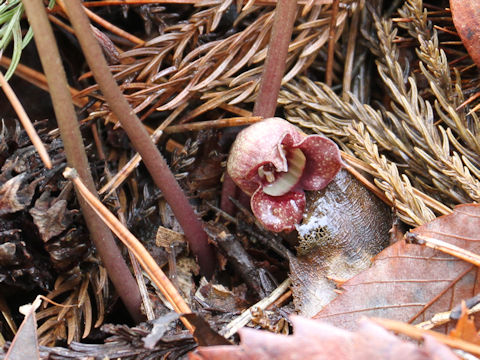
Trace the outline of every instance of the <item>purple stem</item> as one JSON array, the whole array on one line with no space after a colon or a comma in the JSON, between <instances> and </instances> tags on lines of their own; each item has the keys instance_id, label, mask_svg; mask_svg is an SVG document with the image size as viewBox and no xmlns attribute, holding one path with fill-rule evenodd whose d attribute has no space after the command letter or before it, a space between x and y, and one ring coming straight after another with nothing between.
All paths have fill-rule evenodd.
<instances>
[{"instance_id":1,"label":"purple stem","mask_svg":"<svg viewBox=\"0 0 480 360\"><path fill-rule=\"evenodd\" d=\"M66 0L65 4L69 17L81 46L88 64L110 108L118 119L129 138L133 146L140 155L155 183L159 187L174 213L183 230L187 240L194 255L197 256L201 271L207 278L211 277L216 266L216 259L212 248L208 242L208 238L201 223L170 170L166 162L151 139L148 133L128 103L114 79L109 69L100 47L92 32L89 20L79 0Z\"/></svg>"},{"instance_id":2,"label":"purple stem","mask_svg":"<svg viewBox=\"0 0 480 360\"><path fill-rule=\"evenodd\" d=\"M271 35L259 90L255 103L253 112L253 116L261 116L265 118L274 116L279 92L286 67L286 63L288 52L288 48L290 43L297 12L297 4L296 0L278 0L275 12L275 16Z\"/></svg>"},{"instance_id":3,"label":"purple stem","mask_svg":"<svg viewBox=\"0 0 480 360\"><path fill-rule=\"evenodd\" d=\"M45 73L57 120L64 146L68 164L77 170L81 179L92 193L96 194L95 186L90 171L75 111L69 91L65 73L53 33L42 0L23 0L29 21L35 33L34 37L42 65ZM142 322L145 318L140 309L141 303L141 297L137 284L130 271L109 229L95 213L93 209L85 202L81 196L77 196L87 226L98 253L116 290L133 319L137 322Z\"/></svg>"}]
</instances>

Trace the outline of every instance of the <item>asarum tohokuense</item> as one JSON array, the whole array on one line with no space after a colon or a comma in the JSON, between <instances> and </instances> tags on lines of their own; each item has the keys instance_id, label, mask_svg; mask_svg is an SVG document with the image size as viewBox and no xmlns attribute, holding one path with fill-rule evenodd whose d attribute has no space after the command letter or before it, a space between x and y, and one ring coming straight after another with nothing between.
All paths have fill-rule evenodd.
<instances>
[{"instance_id":1,"label":"asarum tohokuense","mask_svg":"<svg viewBox=\"0 0 480 360\"><path fill-rule=\"evenodd\" d=\"M304 133L297 127L283 119L275 117L266 119L250 126L239 133L232 147L227 165L227 171L234 182L247 194L251 196L251 204L252 212L264 227L271 231L277 232L294 230L296 225L301 221L306 204L305 190L320 190L326 187L333 179L342 167L341 157L337 144L321 135L308 135Z\"/></svg>"}]
</instances>

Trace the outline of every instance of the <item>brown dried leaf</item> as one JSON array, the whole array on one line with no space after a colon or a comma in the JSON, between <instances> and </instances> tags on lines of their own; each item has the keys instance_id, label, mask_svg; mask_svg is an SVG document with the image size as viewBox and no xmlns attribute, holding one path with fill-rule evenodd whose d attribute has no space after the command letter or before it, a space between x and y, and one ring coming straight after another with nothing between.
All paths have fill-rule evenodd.
<instances>
[{"instance_id":1,"label":"brown dried leaf","mask_svg":"<svg viewBox=\"0 0 480 360\"><path fill-rule=\"evenodd\" d=\"M480 336L476 330L475 323L473 319L469 317L465 303L466 302L462 302L462 314L457 323L456 327L449 334L451 337L468 341L475 344L480 345Z\"/></svg>"},{"instance_id":2,"label":"brown dried leaf","mask_svg":"<svg viewBox=\"0 0 480 360\"><path fill-rule=\"evenodd\" d=\"M463 43L469 54L478 67L480 67L480 3L476 0L450 0L450 5L454 24Z\"/></svg>"},{"instance_id":3,"label":"brown dried leaf","mask_svg":"<svg viewBox=\"0 0 480 360\"><path fill-rule=\"evenodd\" d=\"M466 262L440 252L413 244L408 244L402 240L387 248L376 257L372 267L343 284L344 292L317 314L315 318L324 319L343 327L354 328L356 321L360 316L380 317L409 322L416 320L424 321L437 313L450 309L451 305L473 296L478 280L476 268ZM473 252L480 252L480 235L478 231L480 224L480 206L475 204L457 206L452 214L441 217L412 231L414 233L428 235Z\"/></svg>"},{"instance_id":4,"label":"brown dried leaf","mask_svg":"<svg viewBox=\"0 0 480 360\"><path fill-rule=\"evenodd\" d=\"M30 202L33 196L34 192L37 182L33 182L26 187L22 187L23 182L26 176L25 174L20 174L3 183L0 188L0 215L2 215L16 212L25 208Z\"/></svg>"},{"instance_id":5,"label":"brown dried leaf","mask_svg":"<svg viewBox=\"0 0 480 360\"><path fill-rule=\"evenodd\" d=\"M194 352L190 354L190 360L240 359L251 360L276 359L322 359L326 360L333 359L354 360L379 359L400 360L407 359L424 360L431 359L445 360L458 358L447 348L430 337L422 347L401 340L374 323L366 319L361 321L359 330L355 332L349 332L326 323L298 317L291 317L295 331L293 336L278 335L263 331L254 330L246 328L239 330L242 341L240 346L226 346L200 347Z\"/></svg>"},{"instance_id":6,"label":"brown dried leaf","mask_svg":"<svg viewBox=\"0 0 480 360\"><path fill-rule=\"evenodd\" d=\"M43 241L46 242L55 236L60 234L72 224L72 216L74 212L67 209L67 200L59 200L54 202L55 198L51 197L49 192L46 191L36 200L35 205L29 212L32 216L33 220L39 231Z\"/></svg>"}]
</instances>

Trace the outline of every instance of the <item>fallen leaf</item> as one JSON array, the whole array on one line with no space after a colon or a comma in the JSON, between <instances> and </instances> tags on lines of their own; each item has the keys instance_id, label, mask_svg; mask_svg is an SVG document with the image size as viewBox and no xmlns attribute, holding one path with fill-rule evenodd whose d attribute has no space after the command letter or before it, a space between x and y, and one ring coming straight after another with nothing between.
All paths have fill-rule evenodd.
<instances>
[{"instance_id":1,"label":"fallen leaf","mask_svg":"<svg viewBox=\"0 0 480 360\"><path fill-rule=\"evenodd\" d=\"M467 309L465 302L462 302L462 312L461 316L457 322L456 327L449 334L450 337L461 339L475 344L480 345L480 337L476 329L475 324L473 319L469 317Z\"/></svg>"},{"instance_id":2,"label":"fallen leaf","mask_svg":"<svg viewBox=\"0 0 480 360\"><path fill-rule=\"evenodd\" d=\"M462 41L470 56L479 68L480 66L480 2L477 0L450 0L450 6L455 27Z\"/></svg>"},{"instance_id":3,"label":"fallen leaf","mask_svg":"<svg viewBox=\"0 0 480 360\"><path fill-rule=\"evenodd\" d=\"M424 321L437 313L449 310L451 306L473 296L475 288L480 280L477 275L477 269L472 265L444 253L414 244L409 244L402 240L397 242L377 255L372 267L343 284L343 293L331 302L314 317L323 319L346 328L354 328L358 318L362 316L386 318L407 322ZM474 252L480 252L480 206L476 204L458 205L452 214L440 217L429 223L412 230L413 233L427 235Z\"/></svg>"},{"instance_id":4,"label":"fallen leaf","mask_svg":"<svg viewBox=\"0 0 480 360\"><path fill-rule=\"evenodd\" d=\"M389 232L392 225L392 218L389 208L377 198L346 170L341 170L334 179L324 190L307 193L307 208L301 225L297 226L299 237L298 255L290 258L290 278L293 284L292 289L296 310L303 316L311 317L337 296L336 290L338 282L344 282L369 267L374 257L389 244L390 237Z\"/></svg>"},{"instance_id":5,"label":"fallen leaf","mask_svg":"<svg viewBox=\"0 0 480 360\"><path fill-rule=\"evenodd\" d=\"M402 360L406 359L413 360L431 359L442 360L459 359L446 346L431 338L426 339L424 347L401 340L381 327L366 319L361 320L358 332L351 332L333 326L324 322L293 316L291 320L294 327L294 336L280 335L262 331L244 328L239 331L242 345L234 346L199 347L196 351L189 354L190 360L231 360L295 359L344 360L365 360L375 359Z\"/></svg>"}]
</instances>

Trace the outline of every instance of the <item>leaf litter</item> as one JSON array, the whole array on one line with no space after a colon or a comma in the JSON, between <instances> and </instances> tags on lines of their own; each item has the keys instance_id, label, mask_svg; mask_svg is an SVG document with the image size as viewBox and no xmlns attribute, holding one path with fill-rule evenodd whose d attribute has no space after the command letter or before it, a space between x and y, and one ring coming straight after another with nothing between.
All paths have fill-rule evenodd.
<instances>
[{"instance_id":1,"label":"leaf litter","mask_svg":"<svg viewBox=\"0 0 480 360\"><path fill-rule=\"evenodd\" d=\"M476 205L457 206L452 215L427 223L437 215L450 213L455 205L479 200L478 119L472 108L477 98L464 99L478 91L478 78L464 49L459 49L448 7L407 0L394 16L384 7L385 18L380 18L360 1L341 2L332 27L333 6L308 4L298 13L279 101L284 116L308 132L321 132L338 143L374 188L383 193L396 215L406 224L419 226L411 232L439 239L476 253ZM209 236L221 250L218 278L214 281L199 280L191 261L185 261L185 247L157 249L153 243L145 245L160 264L166 265L189 305L210 323L197 322L206 334L218 330L271 291L288 276L286 258L290 258L295 303L290 302L289 293L276 298L274 307L246 310L252 314L249 326L288 334L287 318L294 324L294 335L289 337L246 329L240 331L242 345L228 349L234 359L245 354L266 358L299 355L316 357L327 349L326 358L370 358L399 357L402 352L414 358L453 358L453 353L426 335L421 347L400 340L370 322L356 323L361 314L418 323L426 321L476 295L477 268L445 253L400 240L375 256L389 242L391 212L381 204L363 221L336 211L339 219L357 223L353 233L363 234L367 223L378 224L370 235L365 235L367 256L352 248L339 256L357 270L368 269L349 280L351 274L333 272L336 263L323 247L292 244L292 239L263 230L239 200L236 218L218 209L219 183L233 130L229 129L217 132L171 135L159 141L161 149L176 149L169 157L171 167L200 215L208 222ZM176 320L155 325L146 322L133 328L123 324L101 326L116 300L109 291L105 270L85 244L85 234L71 190L61 191L64 181L58 177L65 158L53 139L47 139L46 144L57 159L50 174L38 170L34 149L11 145L17 141L3 130L0 142L2 199L0 262L0 284L17 288L41 289L68 307L51 306L38 311L40 344L66 343L69 347L40 347L41 358L77 358L91 356L131 358L167 356L180 357L195 347L194 337L182 330ZM147 124L160 132L168 125L227 117L231 114L248 117L257 92L273 17L271 7L252 1L242 8L241 1L218 4L213 2L175 8L178 14L149 6L134 8L150 26L154 23L164 32L134 49L125 45L112 68L129 103ZM106 201L147 243L162 225L181 237L177 222L164 219L172 216L157 190L145 179L142 167L134 167L121 187L118 181ZM95 85L85 83L78 96L88 94L94 102L83 121L100 131L101 140L96 145L107 150L108 160L100 166L89 153L97 175L104 172L103 167L118 170L135 154L129 148L119 127ZM303 319L287 317L315 297L317 282L326 283L332 302L316 315L351 332ZM171 309L149 280L147 297L156 305L154 317L162 319ZM475 342L476 329L462 316L452 337ZM372 56L376 58L379 77L372 88L362 86L369 63ZM326 221L313 217L304 221L302 234L325 230ZM33 229L40 240L34 248L23 241L23 232ZM221 349L201 349L190 357L212 358ZM351 16L360 14L361 42L356 46L353 28L360 21ZM334 53L337 60L325 75L325 59ZM334 89L315 81L326 75L334 82ZM395 224L391 232L400 239L406 227ZM23 227L8 216L14 213L28 220ZM102 333L98 344L81 344L81 338L93 339ZM188 151L191 138L201 147L199 153ZM153 332L159 332L146 348L142 339ZM315 258L298 270L303 256ZM12 339L2 324L0 333ZM154 217L158 205L163 219ZM302 256L300 249L317 251ZM385 352L379 338L391 347ZM316 305L312 315L328 301ZM354 63L344 60L355 55ZM374 245L367 243L378 235ZM335 52L325 47L336 45ZM159 122L149 119L153 113ZM316 213L314 205L307 212Z\"/></svg>"},{"instance_id":2,"label":"leaf litter","mask_svg":"<svg viewBox=\"0 0 480 360\"><path fill-rule=\"evenodd\" d=\"M437 313L444 311L475 295L477 284L477 268L459 259L432 249L408 243L404 240L400 240L386 249L376 256L370 268L342 285L342 293L338 297L313 317L325 320L349 328L354 327L356 320L362 316L380 317L408 322L418 322L425 321ZM410 231L415 234L427 234L441 239L449 243L474 252L480 251L480 238L476 229L479 224L480 208L475 204L458 206L451 215L444 216Z\"/></svg>"},{"instance_id":3,"label":"leaf litter","mask_svg":"<svg viewBox=\"0 0 480 360\"><path fill-rule=\"evenodd\" d=\"M238 360L249 359L262 360L271 359L291 359L295 358L310 359L343 359L347 360L386 359L398 360L403 359L431 359L452 360L458 358L446 346L429 337L425 337L425 343L421 346L401 340L378 325L366 319L362 320L357 331L352 332L341 329L324 322L298 317L291 317L295 333L291 336L285 336L246 328L240 330L241 344L237 346L201 348L190 354L190 360L217 359Z\"/></svg>"}]
</instances>

